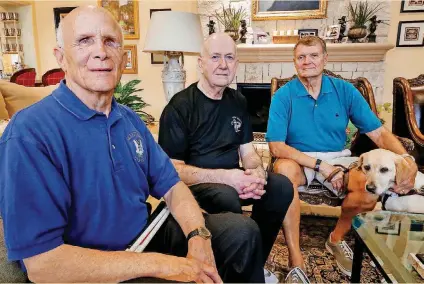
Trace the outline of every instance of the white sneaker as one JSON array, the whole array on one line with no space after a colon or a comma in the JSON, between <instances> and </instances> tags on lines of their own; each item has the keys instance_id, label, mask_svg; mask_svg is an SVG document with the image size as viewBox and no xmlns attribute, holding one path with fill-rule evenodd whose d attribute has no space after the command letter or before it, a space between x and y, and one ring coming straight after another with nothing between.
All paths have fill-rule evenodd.
<instances>
[{"instance_id":1,"label":"white sneaker","mask_svg":"<svg viewBox=\"0 0 424 284\"><path fill-rule=\"evenodd\" d=\"M310 282L305 272L299 267L294 267L288 274L285 280L285 283L298 283L309 284Z\"/></svg>"},{"instance_id":2,"label":"white sneaker","mask_svg":"<svg viewBox=\"0 0 424 284\"><path fill-rule=\"evenodd\" d=\"M268 270L264 268L265 283L279 283L279 281L277 277L276 278L275 274Z\"/></svg>"}]
</instances>

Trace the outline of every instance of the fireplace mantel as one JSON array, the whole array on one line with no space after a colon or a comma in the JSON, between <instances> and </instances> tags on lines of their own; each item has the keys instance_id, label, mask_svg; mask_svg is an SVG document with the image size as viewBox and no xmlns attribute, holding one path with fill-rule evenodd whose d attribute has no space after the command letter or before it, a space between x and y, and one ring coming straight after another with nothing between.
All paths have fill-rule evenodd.
<instances>
[{"instance_id":1,"label":"fireplace mantel","mask_svg":"<svg viewBox=\"0 0 424 284\"><path fill-rule=\"evenodd\" d=\"M386 52L394 47L394 45L386 43L355 43L335 44L327 43L328 61L331 62L376 62L383 61ZM293 52L294 44L237 44L237 51L240 62L247 63L283 62L293 62Z\"/></svg>"}]
</instances>

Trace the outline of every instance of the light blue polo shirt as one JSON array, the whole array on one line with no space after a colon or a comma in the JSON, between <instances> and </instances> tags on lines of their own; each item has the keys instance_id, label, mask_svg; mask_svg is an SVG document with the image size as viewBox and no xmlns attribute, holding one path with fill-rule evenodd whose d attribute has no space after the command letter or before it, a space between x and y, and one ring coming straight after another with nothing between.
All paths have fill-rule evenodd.
<instances>
[{"instance_id":1,"label":"light blue polo shirt","mask_svg":"<svg viewBox=\"0 0 424 284\"><path fill-rule=\"evenodd\" d=\"M127 246L143 229L148 217L146 201L149 195L160 198L180 180L169 158L155 141L141 119L130 109L112 101L112 109L108 117L89 108L78 99L62 80L59 87L49 96L37 103L17 113L12 119L0 140L0 212L4 221L6 246L9 260L21 260L50 250L64 243L77 246L102 250L124 250Z\"/></svg>"},{"instance_id":2,"label":"light blue polo shirt","mask_svg":"<svg viewBox=\"0 0 424 284\"><path fill-rule=\"evenodd\" d=\"M288 145L302 152L330 152L343 150L347 138L346 130L349 120L359 129L360 133L367 133L381 127L381 123L377 116L373 113L366 101L357 89L350 83L340 79L323 75L321 90L317 100L310 96L305 88L298 78L292 80L279 89L274 95L271 102L266 138L267 142L284 142Z\"/></svg>"}]
</instances>

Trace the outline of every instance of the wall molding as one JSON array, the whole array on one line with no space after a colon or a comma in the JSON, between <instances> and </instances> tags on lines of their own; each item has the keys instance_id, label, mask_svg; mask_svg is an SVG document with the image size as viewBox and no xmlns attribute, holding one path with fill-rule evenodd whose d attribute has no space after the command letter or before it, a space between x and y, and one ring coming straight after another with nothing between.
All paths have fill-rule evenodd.
<instances>
[{"instance_id":1,"label":"wall molding","mask_svg":"<svg viewBox=\"0 0 424 284\"><path fill-rule=\"evenodd\" d=\"M335 44L327 43L328 62L377 62L384 61L385 55L388 51L394 48L394 44L382 43L355 43ZM293 62L293 52L294 44L238 44L237 49L239 61L243 63L256 63L279 62Z\"/></svg>"}]
</instances>

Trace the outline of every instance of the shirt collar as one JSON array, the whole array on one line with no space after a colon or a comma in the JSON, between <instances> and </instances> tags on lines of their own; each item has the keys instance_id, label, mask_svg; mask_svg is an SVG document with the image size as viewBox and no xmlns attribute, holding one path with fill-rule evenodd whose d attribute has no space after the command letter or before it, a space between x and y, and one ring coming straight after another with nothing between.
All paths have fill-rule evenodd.
<instances>
[{"instance_id":1,"label":"shirt collar","mask_svg":"<svg viewBox=\"0 0 424 284\"><path fill-rule=\"evenodd\" d=\"M323 74L322 79L322 84L321 88L320 95L322 94L331 93L332 91L330 79L327 75ZM298 97L307 96L309 96L309 94L306 89L304 85L301 82L298 77L295 80L295 84L297 91L296 93Z\"/></svg>"},{"instance_id":2,"label":"shirt collar","mask_svg":"<svg viewBox=\"0 0 424 284\"><path fill-rule=\"evenodd\" d=\"M58 88L52 92L52 96L57 100L60 105L79 119L82 120L88 120L93 117L97 114L103 114L89 108L68 88L66 84L66 80L62 80ZM109 117L121 117L122 115L119 109L118 104L114 98L112 98L111 112Z\"/></svg>"}]
</instances>

